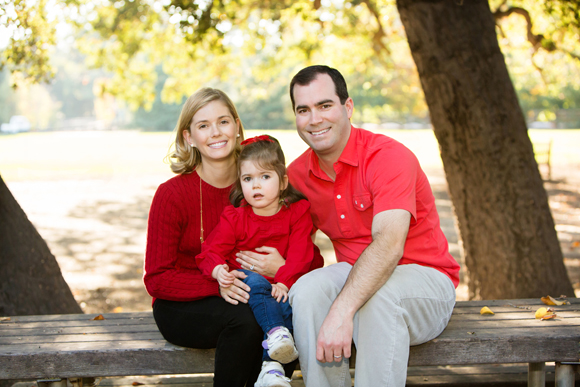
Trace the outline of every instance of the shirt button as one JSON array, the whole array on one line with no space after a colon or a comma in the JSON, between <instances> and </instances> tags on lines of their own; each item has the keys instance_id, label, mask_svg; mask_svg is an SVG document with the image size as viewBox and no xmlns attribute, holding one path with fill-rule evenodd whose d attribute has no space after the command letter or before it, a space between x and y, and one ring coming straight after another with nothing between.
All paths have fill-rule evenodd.
<instances>
[{"instance_id":1,"label":"shirt button","mask_svg":"<svg viewBox=\"0 0 580 387\"><path fill-rule=\"evenodd\" d=\"M341 195L339 195L341 194L337 195L337 199L341 199Z\"/></svg>"},{"instance_id":2,"label":"shirt button","mask_svg":"<svg viewBox=\"0 0 580 387\"><path fill-rule=\"evenodd\" d=\"M361 208L364 208L364 206L365 205L361 204Z\"/></svg>"},{"instance_id":3,"label":"shirt button","mask_svg":"<svg viewBox=\"0 0 580 387\"><path fill-rule=\"evenodd\" d=\"M355 200L355 204L358 204L357 200L356 202Z\"/></svg>"},{"instance_id":4,"label":"shirt button","mask_svg":"<svg viewBox=\"0 0 580 387\"><path fill-rule=\"evenodd\" d=\"M344 219L345 217L344 213L342 216L341 214L341 219Z\"/></svg>"}]
</instances>

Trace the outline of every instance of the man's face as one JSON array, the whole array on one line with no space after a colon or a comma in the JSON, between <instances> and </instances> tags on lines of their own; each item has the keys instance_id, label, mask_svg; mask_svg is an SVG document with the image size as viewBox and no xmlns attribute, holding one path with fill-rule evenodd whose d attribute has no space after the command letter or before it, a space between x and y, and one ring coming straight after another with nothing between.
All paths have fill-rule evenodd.
<instances>
[{"instance_id":1,"label":"man's face","mask_svg":"<svg viewBox=\"0 0 580 387\"><path fill-rule=\"evenodd\" d=\"M351 127L350 120L353 110L353 101L349 97L344 105L341 104L333 82L328 74L320 74L309 84L304 86L294 85L293 91L295 102L295 109L296 125L299 136L320 156L335 162L339 157L348 141Z\"/></svg>"}]
</instances>

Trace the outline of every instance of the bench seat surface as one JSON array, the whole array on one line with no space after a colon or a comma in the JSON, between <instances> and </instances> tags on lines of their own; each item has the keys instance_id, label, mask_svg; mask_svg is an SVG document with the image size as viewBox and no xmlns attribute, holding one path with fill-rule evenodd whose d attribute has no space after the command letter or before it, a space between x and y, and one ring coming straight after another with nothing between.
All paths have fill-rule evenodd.
<instances>
[{"instance_id":1,"label":"bench seat surface","mask_svg":"<svg viewBox=\"0 0 580 387\"><path fill-rule=\"evenodd\" d=\"M96 314L74 315L20 316L0 322L0 379L39 379L54 378L184 374L213 372L214 350L189 349L173 345L165 341L157 329L151 312L104 314L105 320L93 320ZM579 362L580 334L580 300L572 297L570 305L554 306L558 318L544 321L534 319L535 311L544 304L538 299L457 302L448 328L437 338L422 345L411 347L409 366L421 366L547 362ZM496 315L480 315L481 306L489 306Z\"/></svg>"}]
</instances>

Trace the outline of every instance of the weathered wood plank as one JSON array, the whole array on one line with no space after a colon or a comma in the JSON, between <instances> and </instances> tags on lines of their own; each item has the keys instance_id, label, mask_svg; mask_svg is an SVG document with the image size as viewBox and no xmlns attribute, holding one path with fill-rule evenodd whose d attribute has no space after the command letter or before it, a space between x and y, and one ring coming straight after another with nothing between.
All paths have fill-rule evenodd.
<instances>
[{"instance_id":1,"label":"weathered wood plank","mask_svg":"<svg viewBox=\"0 0 580 387\"><path fill-rule=\"evenodd\" d=\"M10 331L16 329L42 329L66 327L84 327L99 326L144 325L156 324L152 319L118 319L116 320L99 320L95 321L91 320L54 321L40 322L42 321L19 323L12 323L8 324L4 323L0 324L0 332L5 331L3 330Z\"/></svg>"},{"instance_id":2,"label":"weathered wood plank","mask_svg":"<svg viewBox=\"0 0 580 387\"><path fill-rule=\"evenodd\" d=\"M163 340L163 338L159 331L155 332L126 332L100 333L100 332L88 334L61 334L53 335L31 336L25 336L9 338L0 338L0 345L5 346L13 345L36 344L66 343L91 342L135 341L136 340Z\"/></svg>"},{"instance_id":3,"label":"weathered wood plank","mask_svg":"<svg viewBox=\"0 0 580 387\"><path fill-rule=\"evenodd\" d=\"M90 320L100 315L98 314L63 314L59 315L42 315L20 316L9 316L10 320L9 322L34 322L57 321L83 321ZM115 313L106 313L102 314L106 320L117 319L129 319L152 318L152 314L149 310L148 312ZM0 324L1 325L6 322Z\"/></svg>"},{"instance_id":4,"label":"weathered wood plank","mask_svg":"<svg viewBox=\"0 0 580 387\"><path fill-rule=\"evenodd\" d=\"M115 325L103 326L81 327L58 327L46 329L42 328L30 329L23 329L21 330L15 329L8 331L0 330L0 343L2 339L9 340L13 337L28 336L39 336L77 334L113 333L124 333L155 332L159 332L157 326L154 324L145 324L141 325L123 325L119 326Z\"/></svg>"}]
</instances>

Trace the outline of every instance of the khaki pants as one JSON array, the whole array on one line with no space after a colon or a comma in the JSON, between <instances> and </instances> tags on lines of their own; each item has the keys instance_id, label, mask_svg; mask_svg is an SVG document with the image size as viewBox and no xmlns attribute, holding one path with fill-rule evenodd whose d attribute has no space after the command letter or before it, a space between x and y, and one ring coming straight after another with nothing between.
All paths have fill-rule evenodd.
<instances>
[{"instance_id":1,"label":"khaki pants","mask_svg":"<svg viewBox=\"0 0 580 387\"><path fill-rule=\"evenodd\" d=\"M424 343L438 336L446 326L450 318L455 302L455 289L451 280L444 274L432 268L414 265L398 265L389 280L359 310L355 315L353 337L357 352L355 375L355 387L405 386L409 350L410 346ZM341 363L321 363L316 360L316 346L318 332L332 304L344 285L352 266L345 262L335 264L313 271L300 278L290 290L290 300L293 312L294 338L300 354L300 363L306 386L319 387L351 387L348 358Z\"/></svg>"}]
</instances>

